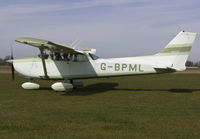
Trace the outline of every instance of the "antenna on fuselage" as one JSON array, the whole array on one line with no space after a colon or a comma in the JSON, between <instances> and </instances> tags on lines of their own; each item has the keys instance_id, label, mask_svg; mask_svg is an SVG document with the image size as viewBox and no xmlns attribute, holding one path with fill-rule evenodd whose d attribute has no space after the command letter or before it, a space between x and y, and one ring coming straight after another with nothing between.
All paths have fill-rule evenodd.
<instances>
[{"instance_id":1,"label":"antenna on fuselage","mask_svg":"<svg viewBox=\"0 0 200 139\"><path fill-rule=\"evenodd\" d=\"M76 39L76 40L72 42L70 46L74 49L80 44L81 40Z\"/></svg>"}]
</instances>

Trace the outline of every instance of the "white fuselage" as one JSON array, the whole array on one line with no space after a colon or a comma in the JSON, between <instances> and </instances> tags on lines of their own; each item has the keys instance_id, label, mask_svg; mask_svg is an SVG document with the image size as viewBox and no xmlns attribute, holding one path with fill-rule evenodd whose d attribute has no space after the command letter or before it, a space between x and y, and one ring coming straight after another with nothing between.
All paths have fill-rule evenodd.
<instances>
[{"instance_id":1,"label":"white fuselage","mask_svg":"<svg viewBox=\"0 0 200 139\"><path fill-rule=\"evenodd\" d=\"M148 74L157 73L159 72L154 69L156 65L161 63L160 61L166 60L164 62L164 63L169 65L171 63L167 63L170 58L170 55L167 61L165 56L163 57L153 55L151 56L137 57L123 58L101 59L101 58L94 60L88 55L88 59L89 60L80 62L68 61L58 61L50 59L50 58L45 60L48 78L51 79L73 79L90 78L99 77L120 76L127 75L144 74ZM26 58L17 58L13 60L15 70L22 75L27 77L34 78L44 78L44 72L41 58L37 57L28 57Z\"/></svg>"}]
</instances>

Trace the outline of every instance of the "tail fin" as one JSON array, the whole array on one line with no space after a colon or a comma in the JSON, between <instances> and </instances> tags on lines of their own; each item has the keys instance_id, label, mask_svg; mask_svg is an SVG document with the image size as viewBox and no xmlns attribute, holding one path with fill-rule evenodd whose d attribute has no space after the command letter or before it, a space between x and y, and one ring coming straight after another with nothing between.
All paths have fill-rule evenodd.
<instances>
[{"instance_id":1,"label":"tail fin","mask_svg":"<svg viewBox=\"0 0 200 139\"><path fill-rule=\"evenodd\" d=\"M174 69L177 71L180 71L185 70L185 63L188 57L190 51L194 42L197 33L187 32L182 31L171 41L170 41L166 47L154 56L161 56L162 58L161 57L162 61L164 57L165 64L169 65L169 68Z\"/></svg>"}]
</instances>

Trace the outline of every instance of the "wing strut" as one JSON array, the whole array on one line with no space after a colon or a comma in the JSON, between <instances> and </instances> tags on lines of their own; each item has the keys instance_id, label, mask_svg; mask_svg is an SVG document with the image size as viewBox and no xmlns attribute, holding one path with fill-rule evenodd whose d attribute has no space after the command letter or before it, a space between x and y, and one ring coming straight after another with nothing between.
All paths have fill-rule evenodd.
<instances>
[{"instance_id":1,"label":"wing strut","mask_svg":"<svg viewBox=\"0 0 200 139\"><path fill-rule=\"evenodd\" d=\"M47 71L46 66L44 55L44 49L42 48L40 48L40 52L43 66L44 74L44 78L48 79Z\"/></svg>"}]
</instances>

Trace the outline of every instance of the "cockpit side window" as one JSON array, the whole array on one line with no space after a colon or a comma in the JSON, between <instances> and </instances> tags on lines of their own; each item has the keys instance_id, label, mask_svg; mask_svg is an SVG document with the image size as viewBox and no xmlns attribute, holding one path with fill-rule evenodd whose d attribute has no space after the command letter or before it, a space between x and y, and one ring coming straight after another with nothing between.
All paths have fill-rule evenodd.
<instances>
[{"instance_id":1,"label":"cockpit side window","mask_svg":"<svg viewBox=\"0 0 200 139\"><path fill-rule=\"evenodd\" d=\"M83 62L88 61L88 57L86 55L80 54L74 54L66 53L60 52L62 53L58 52L54 52L48 51L46 50L44 53L44 58L47 59L49 58L50 59L57 61L66 61L79 62ZM38 56L41 58L40 53Z\"/></svg>"},{"instance_id":2,"label":"cockpit side window","mask_svg":"<svg viewBox=\"0 0 200 139\"><path fill-rule=\"evenodd\" d=\"M90 57L94 60L100 59L99 58L99 57L93 54L89 53Z\"/></svg>"},{"instance_id":3,"label":"cockpit side window","mask_svg":"<svg viewBox=\"0 0 200 139\"><path fill-rule=\"evenodd\" d=\"M45 59L49 59L48 58L50 54L50 51L46 50L44 50L43 54L43 58ZM38 54L38 57L42 58L41 54Z\"/></svg>"},{"instance_id":4,"label":"cockpit side window","mask_svg":"<svg viewBox=\"0 0 200 139\"><path fill-rule=\"evenodd\" d=\"M58 60L62 60L62 58L60 54L60 53L55 52L55 60L60 61Z\"/></svg>"}]
</instances>

